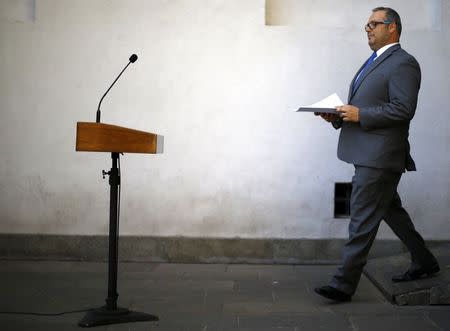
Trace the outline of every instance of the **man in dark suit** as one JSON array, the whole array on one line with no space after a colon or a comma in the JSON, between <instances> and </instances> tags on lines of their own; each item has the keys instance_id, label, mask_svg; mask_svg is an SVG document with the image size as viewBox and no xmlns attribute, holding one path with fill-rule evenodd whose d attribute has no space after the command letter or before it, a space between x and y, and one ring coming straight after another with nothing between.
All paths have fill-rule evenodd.
<instances>
[{"instance_id":1,"label":"man in dark suit","mask_svg":"<svg viewBox=\"0 0 450 331\"><path fill-rule=\"evenodd\" d=\"M410 149L408 139L410 122L415 114L421 79L421 74L418 62L400 46L401 21L397 12L390 8L376 7L373 11L365 28L368 38L368 44L374 52L356 74L350 86L348 104L336 108L339 115L319 114L337 129L341 128L338 147L338 158L354 165L355 171L352 181L351 208L351 218L349 226L349 238L343 249L343 262L327 286L316 288L315 293L336 301L349 301L356 289L371 246L375 238L380 223L383 219L407 247L411 255L411 266L405 273L391 277L394 282L414 280L437 273L439 269L438 262L425 245L423 238L416 230L408 214L402 206L397 187L402 174L405 170L416 171L414 162L409 153Z\"/></svg>"}]
</instances>

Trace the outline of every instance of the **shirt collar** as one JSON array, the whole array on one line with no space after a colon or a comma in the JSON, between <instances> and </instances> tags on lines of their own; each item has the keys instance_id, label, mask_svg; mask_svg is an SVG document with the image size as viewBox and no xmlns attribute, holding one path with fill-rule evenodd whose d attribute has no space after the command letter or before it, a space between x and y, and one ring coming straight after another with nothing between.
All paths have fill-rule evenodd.
<instances>
[{"instance_id":1,"label":"shirt collar","mask_svg":"<svg viewBox=\"0 0 450 331\"><path fill-rule=\"evenodd\" d=\"M397 43L392 43L384 46L377 51L376 52L377 56L375 57L377 58L383 54L387 49L395 45L399 44L399 42L395 42Z\"/></svg>"}]
</instances>

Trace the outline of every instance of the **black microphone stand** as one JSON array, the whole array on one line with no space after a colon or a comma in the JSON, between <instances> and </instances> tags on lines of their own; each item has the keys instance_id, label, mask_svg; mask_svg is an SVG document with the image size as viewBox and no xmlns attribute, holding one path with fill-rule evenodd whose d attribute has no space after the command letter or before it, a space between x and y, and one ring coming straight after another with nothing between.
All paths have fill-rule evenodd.
<instances>
[{"instance_id":1,"label":"black microphone stand","mask_svg":"<svg viewBox=\"0 0 450 331\"><path fill-rule=\"evenodd\" d=\"M129 58L129 62L128 63L120 73L108 89L104 94L100 100L96 114L96 123L100 123L101 112L100 111L100 106L103 100L107 94L117 81L130 64L135 62L137 59L138 58L136 54L134 54Z\"/></svg>"},{"instance_id":2,"label":"black microphone stand","mask_svg":"<svg viewBox=\"0 0 450 331\"><path fill-rule=\"evenodd\" d=\"M110 195L110 213L109 236L108 282L108 296L105 300L107 305L87 312L86 314L78 324L81 327L91 327L103 325L142 321L158 321L159 317L145 313L132 311L125 308L117 307L117 300L118 296L117 289L118 253L118 208L119 204L118 195L120 183L120 175L117 165L119 161L119 152L111 152L112 162L112 169L108 172L103 171L103 176L109 175Z\"/></svg>"}]
</instances>

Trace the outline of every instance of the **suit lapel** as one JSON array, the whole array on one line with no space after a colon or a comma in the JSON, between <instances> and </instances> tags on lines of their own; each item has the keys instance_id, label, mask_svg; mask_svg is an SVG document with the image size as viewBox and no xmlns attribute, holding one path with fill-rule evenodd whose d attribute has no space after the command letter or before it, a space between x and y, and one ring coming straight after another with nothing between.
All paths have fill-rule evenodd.
<instances>
[{"instance_id":1,"label":"suit lapel","mask_svg":"<svg viewBox=\"0 0 450 331\"><path fill-rule=\"evenodd\" d=\"M354 82L358 76L361 70L364 68L366 62L364 62L354 76L351 82L349 88L348 97L347 99L349 103L353 94L354 90L353 86L354 84Z\"/></svg>"},{"instance_id":2,"label":"suit lapel","mask_svg":"<svg viewBox=\"0 0 450 331\"><path fill-rule=\"evenodd\" d=\"M401 48L399 44L398 44L389 48L379 57L367 67L365 71L362 73L353 89L352 87L354 82L359 73L362 69L363 68L365 63L363 64L354 77L350 85L349 92L348 101L350 102L351 99L356 92L359 88L361 84L367 76L385 60L394 52Z\"/></svg>"}]
</instances>

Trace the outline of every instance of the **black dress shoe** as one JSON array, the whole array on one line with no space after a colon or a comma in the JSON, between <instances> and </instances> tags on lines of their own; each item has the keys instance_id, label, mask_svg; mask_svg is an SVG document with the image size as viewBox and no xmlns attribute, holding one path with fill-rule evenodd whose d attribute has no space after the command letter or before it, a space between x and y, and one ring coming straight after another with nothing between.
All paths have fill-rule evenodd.
<instances>
[{"instance_id":1,"label":"black dress shoe","mask_svg":"<svg viewBox=\"0 0 450 331\"><path fill-rule=\"evenodd\" d=\"M313 289L316 293L326 298L336 301L342 302L351 301L351 295L345 293L333 287L329 286L323 286L321 287Z\"/></svg>"},{"instance_id":2,"label":"black dress shoe","mask_svg":"<svg viewBox=\"0 0 450 331\"><path fill-rule=\"evenodd\" d=\"M438 264L434 264L431 268L423 268L415 270L409 270L402 274L393 276L392 279L393 282L404 282L411 281L432 276L440 271L440 268Z\"/></svg>"}]
</instances>

